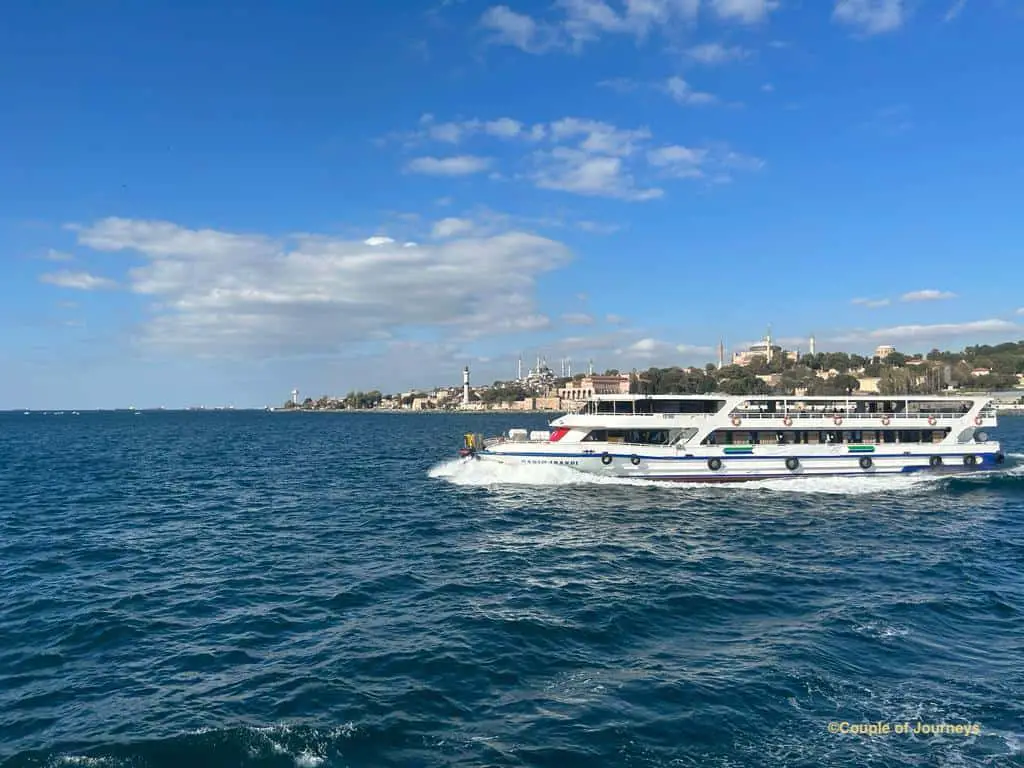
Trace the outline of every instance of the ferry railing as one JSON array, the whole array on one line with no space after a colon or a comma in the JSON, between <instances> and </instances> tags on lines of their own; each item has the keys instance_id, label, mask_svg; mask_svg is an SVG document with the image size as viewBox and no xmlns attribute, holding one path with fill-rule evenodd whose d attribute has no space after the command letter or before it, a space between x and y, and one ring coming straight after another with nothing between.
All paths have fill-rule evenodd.
<instances>
[{"instance_id":1,"label":"ferry railing","mask_svg":"<svg viewBox=\"0 0 1024 768\"><path fill-rule=\"evenodd\" d=\"M734 411L729 414L730 418L749 419L782 419L789 418L795 420L820 419L833 420L837 418L844 420L856 420L865 421L886 419L893 420L925 420L932 417L944 420L958 420L967 416L969 412L957 411L913 412L878 412L874 413L838 411L833 412L819 411L781 411L773 412L751 411ZM986 418L990 415L983 411L979 414L982 418Z\"/></svg>"}]
</instances>

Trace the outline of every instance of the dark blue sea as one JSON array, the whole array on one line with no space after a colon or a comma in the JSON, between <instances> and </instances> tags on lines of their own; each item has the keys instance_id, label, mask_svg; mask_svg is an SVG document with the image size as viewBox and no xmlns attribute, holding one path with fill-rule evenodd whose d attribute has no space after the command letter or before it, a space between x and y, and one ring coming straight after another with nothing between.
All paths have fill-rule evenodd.
<instances>
[{"instance_id":1,"label":"dark blue sea","mask_svg":"<svg viewBox=\"0 0 1024 768\"><path fill-rule=\"evenodd\" d=\"M1024 420L1004 417L997 432L1010 458L1004 470L983 477L786 480L734 486L663 486L634 482L586 482L564 467L541 467L510 473L450 463L463 433L543 427L541 416L206 412L84 413L0 415L0 765L181 767L460 766L1002 766L1024 763ZM876 734L852 733L873 723Z\"/></svg>"}]
</instances>

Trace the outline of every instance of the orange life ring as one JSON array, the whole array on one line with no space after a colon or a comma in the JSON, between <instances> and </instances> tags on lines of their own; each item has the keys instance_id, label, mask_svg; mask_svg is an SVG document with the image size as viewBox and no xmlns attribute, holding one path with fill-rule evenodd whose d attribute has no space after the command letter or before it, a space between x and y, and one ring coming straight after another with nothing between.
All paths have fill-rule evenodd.
<instances>
[{"instance_id":1,"label":"orange life ring","mask_svg":"<svg viewBox=\"0 0 1024 768\"><path fill-rule=\"evenodd\" d=\"M983 422L983 420L981 416L976 416L974 419L974 424L978 426L980 426Z\"/></svg>"},{"instance_id":2,"label":"orange life ring","mask_svg":"<svg viewBox=\"0 0 1024 768\"><path fill-rule=\"evenodd\" d=\"M793 421L791 417L787 416L783 418L783 424L788 427L792 425Z\"/></svg>"},{"instance_id":3,"label":"orange life ring","mask_svg":"<svg viewBox=\"0 0 1024 768\"><path fill-rule=\"evenodd\" d=\"M734 426L738 426L741 424L741 420L739 416L734 416L731 421L732 425Z\"/></svg>"},{"instance_id":4,"label":"orange life ring","mask_svg":"<svg viewBox=\"0 0 1024 768\"><path fill-rule=\"evenodd\" d=\"M882 425L887 427L890 423L890 419L888 416L884 416L881 420Z\"/></svg>"},{"instance_id":5,"label":"orange life ring","mask_svg":"<svg viewBox=\"0 0 1024 768\"><path fill-rule=\"evenodd\" d=\"M936 418L933 416L929 416L928 420L928 424L931 425L935 425L936 423Z\"/></svg>"},{"instance_id":6,"label":"orange life ring","mask_svg":"<svg viewBox=\"0 0 1024 768\"><path fill-rule=\"evenodd\" d=\"M835 417L834 418L834 423L837 427L838 426L842 425L843 421L842 417L837 416Z\"/></svg>"}]
</instances>

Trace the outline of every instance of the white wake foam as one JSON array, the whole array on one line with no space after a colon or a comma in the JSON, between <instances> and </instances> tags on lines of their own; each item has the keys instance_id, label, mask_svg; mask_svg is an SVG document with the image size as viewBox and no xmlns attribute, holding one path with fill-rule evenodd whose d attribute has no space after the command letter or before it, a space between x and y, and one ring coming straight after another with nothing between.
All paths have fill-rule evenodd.
<instances>
[{"instance_id":1,"label":"white wake foam","mask_svg":"<svg viewBox=\"0 0 1024 768\"><path fill-rule=\"evenodd\" d=\"M431 478L442 479L458 486L495 487L516 485L535 486L576 486L599 485L642 486L713 493L720 493L725 489L731 492L756 492L765 491L810 494L854 495L917 491L942 481L942 476L919 473L900 475L815 477L811 476L746 481L734 483L670 482L636 478L615 478L581 472L570 467L557 465L518 465L462 459L453 459L435 466L427 472ZM1024 463L1013 470L1024 470Z\"/></svg>"}]
</instances>

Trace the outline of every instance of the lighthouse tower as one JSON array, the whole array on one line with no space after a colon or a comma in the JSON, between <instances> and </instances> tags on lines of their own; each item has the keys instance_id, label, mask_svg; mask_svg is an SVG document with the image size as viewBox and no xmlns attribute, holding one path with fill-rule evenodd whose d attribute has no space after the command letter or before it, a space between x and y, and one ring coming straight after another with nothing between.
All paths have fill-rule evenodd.
<instances>
[{"instance_id":1,"label":"lighthouse tower","mask_svg":"<svg viewBox=\"0 0 1024 768\"><path fill-rule=\"evenodd\" d=\"M469 367L465 366L463 370L463 405L469 405L470 401L470 378Z\"/></svg>"},{"instance_id":2,"label":"lighthouse tower","mask_svg":"<svg viewBox=\"0 0 1024 768\"><path fill-rule=\"evenodd\" d=\"M291 393L292 397L292 402L294 406L299 404L298 398L299 394L299 389L293 389Z\"/></svg>"}]
</instances>

